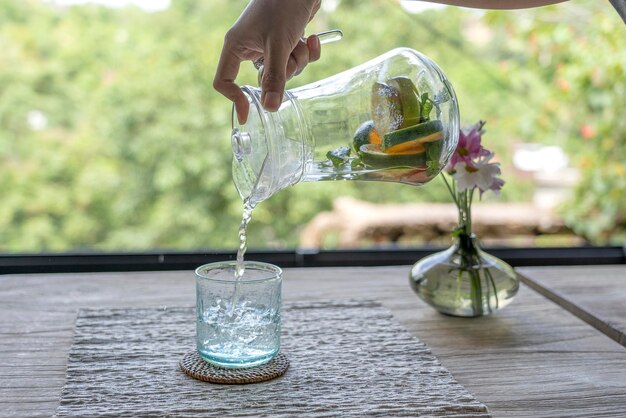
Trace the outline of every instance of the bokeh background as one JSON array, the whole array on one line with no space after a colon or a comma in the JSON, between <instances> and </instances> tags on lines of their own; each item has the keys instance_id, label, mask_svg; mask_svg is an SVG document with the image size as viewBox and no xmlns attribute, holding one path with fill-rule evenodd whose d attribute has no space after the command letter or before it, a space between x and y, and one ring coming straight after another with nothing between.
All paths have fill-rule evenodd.
<instances>
[{"instance_id":1,"label":"bokeh background","mask_svg":"<svg viewBox=\"0 0 626 418\"><path fill-rule=\"evenodd\" d=\"M231 179L230 104L210 87L225 33L244 8L246 0L75 1L3 0L0 4L0 253L87 251L204 250L235 250L242 206ZM452 7L426 7L425 3L387 0L324 0L322 9L308 27L307 34L337 27L344 31L343 41L325 46L320 60L287 85L293 87L334 75L401 45L417 49L437 62L450 79L458 95L463 123L487 120L484 144L496 151L506 182L499 202L535 202L546 177L559 197L549 204L577 237L543 237L533 245L622 244L626 239L626 49L626 27L607 1L583 0L532 10L504 12L488 12ZM443 183L437 179L420 188L386 183L331 182L301 184L282 191L256 208L249 232L249 247L260 249L297 248L301 229L319 212L331 209L334 200L342 195L380 204L450 201ZM256 74L251 65L242 65L241 83L255 84ZM419 236L399 241L398 245L422 245ZM337 248L332 235L323 243L324 248ZM364 239L359 245L368 248L376 243Z\"/></svg>"}]
</instances>

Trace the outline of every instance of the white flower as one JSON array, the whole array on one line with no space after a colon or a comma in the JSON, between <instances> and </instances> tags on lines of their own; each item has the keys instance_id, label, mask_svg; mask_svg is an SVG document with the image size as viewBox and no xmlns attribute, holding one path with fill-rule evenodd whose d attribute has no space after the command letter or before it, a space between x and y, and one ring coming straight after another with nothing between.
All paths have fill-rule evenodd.
<instances>
[{"instance_id":1,"label":"white flower","mask_svg":"<svg viewBox=\"0 0 626 418\"><path fill-rule=\"evenodd\" d=\"M493 158L494 153L489 153L477 159L471 166L464 161L458 162L454 167L452 175L457 184L457 191L460 192L478 187L481 193L492 189L497 195L504 182L504 181L496 177L501 174L499 163L492 163L488 162Z\"/></svg>"}]
</instances>

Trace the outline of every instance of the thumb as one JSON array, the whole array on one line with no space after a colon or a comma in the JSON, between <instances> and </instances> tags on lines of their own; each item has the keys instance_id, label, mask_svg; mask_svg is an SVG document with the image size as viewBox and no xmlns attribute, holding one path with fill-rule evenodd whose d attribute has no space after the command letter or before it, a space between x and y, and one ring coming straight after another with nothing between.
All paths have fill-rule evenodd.
<instances>
[{"instance_id":1,"label":"thumb","mask_svg":"<svg viewBox=\"0 0 626 418\"><path fill-rule=\"evenodd\" d=\"M262 94L261 101L266 110L271 111L276 111L281 106L286 80L286 69L290 51L284 39L282 39L277 42L270 42L265 49L264 66L262 81Z\"/></svg>"}]
</instances>

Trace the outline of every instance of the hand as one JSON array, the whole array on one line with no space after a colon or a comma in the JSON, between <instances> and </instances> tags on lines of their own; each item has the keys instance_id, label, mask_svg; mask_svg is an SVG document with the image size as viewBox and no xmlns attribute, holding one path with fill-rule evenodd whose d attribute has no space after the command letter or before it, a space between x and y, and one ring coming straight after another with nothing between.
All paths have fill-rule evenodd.
<instances>
[{"instance_id":1,"label":"hand","mask_svg":"<svg viewBox=\"0 0 626 418\"><path fill-rule=\"evenodd\" d=\"M261 86L262 90L261 102L266 110L277 111L282 101L286 80L300 73L308 63L319 59L321 52L319 40L314 34L305 39L302 38L306 24L312 19L320 6L320 0L252 0L237 21L226 34L223 47L213 85L216 90L234 102L239 122L245 124L249 110L248 100L235 82L242 61L264 58L264 68Z\"/></svg>"}]
</instances>

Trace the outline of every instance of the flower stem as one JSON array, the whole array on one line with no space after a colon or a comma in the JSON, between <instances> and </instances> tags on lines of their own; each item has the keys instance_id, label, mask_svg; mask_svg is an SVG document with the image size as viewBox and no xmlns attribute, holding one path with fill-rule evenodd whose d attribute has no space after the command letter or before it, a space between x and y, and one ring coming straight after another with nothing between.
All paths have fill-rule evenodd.
<instances>
[{"instance_id":1,"label":"flower stem","mask_svg":"<svg viewBox=\"0 0 626 418\"><path fill-rule=\"evenodd\" d=\"M471 207L473 199L474 190L476 189L472 188L469 192L469 196L467 200L467 226L468 232L471 236L472 230L472 224Z\"/></svg>"},{"instance_id":2,"label":"flower stem","mask_svg":"<svg viewBox=\"0 0 626 418\"><path fill-rule=\"evenodd\" d=\"M449 192L454 202L457 206L457 208L459 204L457 199L456 194L451 187L445 175L441 174L443 175L441 176Z\"/></svg>"},{"instance_id":3,"label":"flower stem","mask_svg":"<svg viewBox=\"0 0 626 418\"><path fill-rule=\"evenodd\" d=\"M474 315L479 316L483 314L482 293L482 289L480 277L480 269L475 269L470 266L471 282L471 287L473 311Z\"/></svg>"},{"instance_id":4,"label":"flower stem","mask_svg":"<svg viewBox=\"0 0 626 418\"><path fill-rule=\"evenodd\" d=\"M485 268L485 273L487 276L493 289L494 294L495 298L496 304L495 308L498 309L499 307L499 301L498 297L497 290L494 279L489 269Z\"/></svg>"}]
</instances>

